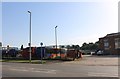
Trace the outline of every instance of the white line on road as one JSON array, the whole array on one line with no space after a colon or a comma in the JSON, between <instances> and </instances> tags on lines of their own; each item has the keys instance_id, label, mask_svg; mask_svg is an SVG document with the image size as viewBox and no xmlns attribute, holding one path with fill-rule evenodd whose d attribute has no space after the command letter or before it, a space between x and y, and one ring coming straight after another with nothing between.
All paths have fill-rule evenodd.
<instances>
[{"instance_id":1,"label":"white line on road","mask_svg":"<svg viewBox=\"0 0 120 79\"><path fill-rule=\"evenodd\" d=\"M16 69L11 69L9 70L21 71L28 71L30 70L26 70Z\"/></svg>"},{"instance_id":2,"label":"white line on road","mask_svg":"<svg viewBox=\"0 0 120 79\"><path fill-rule=\"evenodd\" d=\"M15 68L9 70L17 71L21 71L25 72L23 71L32 72L36 72L45 73L56 74L56 70L47 69L43 69L33 68L27 68L29 69L21 68L23 69L19 68L21 69Z\"/></svg>"},{"instance_id":3,"label":"white line on road","mask_svg":"<svg viewBox=\"0 0 120 79\"><path fill-rule=\"evenodd\" d=\"M109 73L99 73L95 72L97 73L93 72L89 72L88 75L89 76L93 76L98 77L102 76L103 77L109 77L107 76L112 77L118 77L118 74L112 74L112 75Z\"/></svg>"}]
</instances>

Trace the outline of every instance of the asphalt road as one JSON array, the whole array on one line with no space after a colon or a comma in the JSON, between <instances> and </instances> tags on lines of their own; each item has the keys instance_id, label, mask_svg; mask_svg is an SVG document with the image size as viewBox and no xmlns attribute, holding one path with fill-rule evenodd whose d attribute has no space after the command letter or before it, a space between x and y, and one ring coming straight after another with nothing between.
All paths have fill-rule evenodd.
<instances>
[{"instance_id":1,"label":"asphalt road","mask_svg":"<svg viewBox=\"0 0 120 79\"><path fill-rule=\"evenodd\" d=\"M85 57L81 60L72 61L62 62L51 63L43 64L38 64L22 63L2 63L2 76L5 77L118 77L118 61L117 63L118 59L115 57L102 57L104 58L98 57ZM108 60L112 62L107 63L104 61L108 61ZM114 62L113 63L113 64L110 63ZM91 64L90 62L91 60Z\"/></svg>"}]
</instances>

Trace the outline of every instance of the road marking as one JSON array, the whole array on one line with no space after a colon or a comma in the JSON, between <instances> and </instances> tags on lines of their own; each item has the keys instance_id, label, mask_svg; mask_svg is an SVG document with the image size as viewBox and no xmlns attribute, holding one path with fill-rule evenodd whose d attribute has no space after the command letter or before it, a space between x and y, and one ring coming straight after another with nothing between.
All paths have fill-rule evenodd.
<instances>
[{"instance_id":1,"label":"road marking","mask_svg":"<svg viewBox=\"0 0 120 79\"><path fill-rule=\"evenodd\" d=\"M98 76L101 77L99 76L105 77L109 77L107 76L112 77L118 77L118 74L112 74L112 75L109 73L99 73L95 72L97 73L93 72L89 72L88 75L89 76L96 76L94 77Z\"/></svg>"},{"instance_id":2,"label":"road marking","mask_svg":"<svg viewBox=\"0 0 120 79\"><path fill-rule=\"evenodd\" d=\"M56 74L56 70L47 69L43 69L31 68L25 69L27 68L21 68L23 69L19 68L21 69L15 68L9 70L17 71L21 71L25 72L23 71L30 72L38 72L45 73Z\"/></svg>"},{"instance_id":3,"label":"road marking","mask_svg":"<svg viewBox=\"0 0 120 79\"><path fill-rule=\"evenodd\" d=\"M31 71L34 72L38 72L45 73L56 74L56 72L52 71Z\"/></svg>"},{"instance_id":4,"label":"road marking","mask_svg":"<svg viewBox=\"0 0 120 79\"><path fill-rule=\"evenodd\" d=\"M56 74L56 70L50 70L46 73Z\"/></svg>"},{"instance_id":5,"label":"road marking","mask_svg":"<svg viewBox=\"0 0 120 79\"><path fill-rule=\"evenodd\" d=\"M17 69L11 69L9 70L21 71L27 71L29 70L25 70Z\"/></svg>"},{"instance_id":6,"label":"road marking","mask_svg":"<svg viewBox=\"0 0 120 79\"><path fill-rule=\"evenodd\" d=\"M31 68L29 69L33 72L40 72L47 73L56 74L56 70L46 69L39 69L35 68Z\"/></svg>"}]
</instances>

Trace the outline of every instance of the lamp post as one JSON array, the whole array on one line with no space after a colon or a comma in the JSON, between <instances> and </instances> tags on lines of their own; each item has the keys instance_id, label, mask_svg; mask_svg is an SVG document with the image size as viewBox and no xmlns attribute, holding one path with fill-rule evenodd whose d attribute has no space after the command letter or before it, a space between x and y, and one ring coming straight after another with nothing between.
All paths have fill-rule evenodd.
<instances>
[{"instance_id":1,"label":"lamp post","mask_svg":"<svg viewBox=\"0 0 120 79\"><path fill-rule=\"evenodd\" d=\"M57 50L57 30L56 30L58 26L56 26L55 29L55 38L56 46L55 46Z\"/></svg>"},{"instance_id":2,"label":"lamp post","mask_svg":"<svg viewBox=\"0 0 120 79\"><path fill-rule=\"evenodd\" d=\"M29 53L30 51L29 56L29 60L31 63L31 12L29 10L28 12L30 15L30 24L29 37Z\"/></svg>"},{"instance_id":3,"label":"lamp post","mask_svg":"<svg viewBox=\"0 0 120 79\"><path fill-rule=\"evenodd\" d=\"M55 45L56 49L56 57L57 55L57 30L56 30L58 26L56 26L55 29L55 39L56 47Z\"/></svg>"}]
</instances>

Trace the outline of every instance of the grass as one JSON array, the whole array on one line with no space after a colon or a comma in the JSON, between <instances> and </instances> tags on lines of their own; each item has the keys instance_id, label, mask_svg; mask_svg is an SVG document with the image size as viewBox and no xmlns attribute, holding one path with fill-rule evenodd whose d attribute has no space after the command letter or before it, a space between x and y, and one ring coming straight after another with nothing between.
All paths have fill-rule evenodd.
<instances>
[{"instance_id":1,"label":"grass","mask_svg":"<svg viewBox=\"0 0 120 79\"><path fill-rule=\"evenodd\" d=\"M45 64L47 62L45 61L41 61L43 62L40 61L38 62L32 62L30 63L37 64Z\"/></svg>"},{"instance_id":2,"label":"grass","mask_svg":"<svg viewBox=\"0 0 120 79\"><path fill-rule=\"evenodd\" d=\"M28 60L0 60L0 62L6 62L19 63L30 63L30 61ZM31 60L31 63L34 64L45 64L46 62L44 59L42 62L39 60Z\"/></svg>"}]
</instances>

